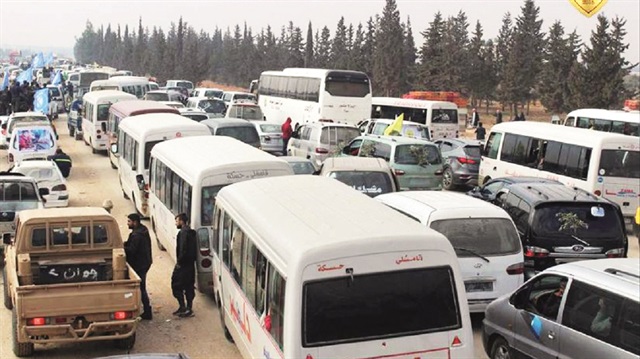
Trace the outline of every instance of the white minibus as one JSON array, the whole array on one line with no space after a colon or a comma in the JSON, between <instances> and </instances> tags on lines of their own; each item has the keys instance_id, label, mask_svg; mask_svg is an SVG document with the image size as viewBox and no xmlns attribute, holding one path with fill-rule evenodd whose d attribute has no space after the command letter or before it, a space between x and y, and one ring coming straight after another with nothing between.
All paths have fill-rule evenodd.
<instances>
[{"instance_id":1,"label":"white minibus","mask_svg":"<svg viewBox=\"0 0 640 359\"><path fill-rule=\"evenodd\" d=\"M464 285L454 250L443 235L423 226L334 179L320 176L293 176L261 179L234 184L222 189L217 198L214 220L214 253L222 260L221 271L213 276L223 329L228 339L234 340L244 358L474 358L473 338Z\"/></svg>"},{"instance_id":2,"label":"white minibus","mask_svg":"<svg viewBox=\"0 0 640 359\"><path fill-rule=\"evenodd\" d=\"M115 90L122 91L133 95L140 100L150 89L148 79L144 77L130 76L115 76L117 77L112 77L106 80L98 80L91 83L90 91Z\"/></svg>"},{"instance_id":3,"label":"white minibus","mask_svg":"<svg viewBox=\"0 0 640 359\"><path fill-rule=\"evenodd\" d=\"M85 144L91 147L92 152L95 153L102 150L106 151L108 148L107 123L108 125L109 109L112 104L121 101L134 100L137 98L130 94L114 90L104 90L106 91L90 92L83 96L82 125L82 137Z\"/></svg>"},{"instance_id":4,"label":"white minibus","mask_svg":"<svg viewBox=\"0 0 640 359\"><path fill-rule=\"evenodd\" d=\"M215 261L210 249L215 201L215 197L220 189L229 184L256 178L275 176L288 176L294 174L287 162L235 139L224 136L208 136L172 140L157 145L152 151L151 157L149 203L152 229L155 233L160 248L168 248L170 256L175 260L176 232L174 216L184 212L190 219L190 226L197 231L199 240L199 251L197 265L197 287L202 292L213 294L212 266L219 267L219 260Z\"/></svg>"},{"instance_id":5,"label":"white minibus","mask_svg":"<svg viewBox=\"0 0 640 359\"><path fill-rule=\"evenodd\" d=\"M577 127L589 129L593 129L598 131L618 133L637 137L640 136L640 113L636 112L629 112L617 110L593 109L580 109L572 111L568 114L564 122L565 126Z\"/></svg>"},{"instance_id":6,"label":"white minibus","mask_svg":"<svg viewBox=\"0 0 640 359\"><path fill-rule=\"evenodd\" d=\"M479 183L484 183L493 178L512 176L538 177L556 180L572 187L577 187L607 199L619 205L625 218L625 223L630 229L639 202L640 184L640 143L636 137L579 128L563 127L548 123L528 122L508 122L493 126L484 149L479 170Z\"/></svg>"},{"instance_id":7,"label":"white minibus","mask_svg":"<svg viewBox=\"0 0 640 359\"><path fill-rule=\"evenodd\" d=\"M404 114L403 120L425 124L430 130L430 138L434 140L442 138L456 138L459 136L458 109L457 105L452 102L384 97L372 97L372 105L371 118L379 118L394 119L401 114Z\"/></svg>"},{"instance_id":8,"label":"white minibus","mask_svg":"<svg viewBox=\"0 0 640 359\"><path fill-rule=\"evenodd\" d=\"M148 204L149 164L151 151L158 143L180 137L201 136L211 135L207 126L175 114L148 114L124 119L119 126L118 143L111 146L111 152L118 155L118 175L124 197L132 200L137 211L144 217L148 217L149 213ZM183 160L190 161L188 154Z\"/></svg>"}]
</instances>

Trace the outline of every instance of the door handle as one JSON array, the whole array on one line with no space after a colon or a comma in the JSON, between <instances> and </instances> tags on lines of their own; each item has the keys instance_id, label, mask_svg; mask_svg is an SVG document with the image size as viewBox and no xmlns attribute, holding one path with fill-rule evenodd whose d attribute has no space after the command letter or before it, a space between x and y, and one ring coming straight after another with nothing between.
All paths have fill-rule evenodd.
<instances>
[{"instance_id":1,"label":"door handle","mask_svg":"<svg viewBox=\"0 0 640 359\"><path fill-rule=\"evenodd\" d=\"M548 333L548 337L550 340L554 340L555 338L555 333L553 331L549 331Z\"/></svg>"}]
</instances>

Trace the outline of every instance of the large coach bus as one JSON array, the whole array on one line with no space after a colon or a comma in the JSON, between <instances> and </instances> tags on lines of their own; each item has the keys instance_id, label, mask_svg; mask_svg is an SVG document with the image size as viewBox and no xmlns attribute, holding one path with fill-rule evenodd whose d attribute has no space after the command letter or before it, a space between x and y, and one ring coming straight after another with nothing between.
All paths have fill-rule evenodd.
<instances>
[{"instance_id":1,"label":"large coach bus","mask_svg":"<svg viewBox=\"0 0 640 359\"><path fill-rule=\"evenodd\" d=\"M282 71L266 71L261 74L258 87L259 104L264 114L266 121L281 124L290 116L294 125L310 122L329 121L347 123L355 125L369 116L371 104L371 86L369 78L365 73L356 71L296 68L287 68Z\"/></svg>"},{"instance_id":2,"label":"large coach bus","mask_svg":"<svg viewBox=\"0 0 640 359\"><path fill-rule=\"evenodd\" d=\"M314 175L260 179L234 184L222 189L217 198L214 220L214 253L222 260L221 271L213 276L223 329L227 338L234 340L244 358L473 358L473 339L464 284L453 248L445 237L334 179Z\"/></svg>"},{"instance_id":3,"label":"large coach bus","mask_svg":"<svg viewBox=\"0 0 640 359\"><path fill-rule=\"evenodd\" d=\"M160 248L170 248L169 253L175 261L176 230L174 217L180 213L186 213L190 219L190 226L198 232L199 250L197 265L197 285L200 292L213 293L212 267L219 267L220 263L210 250L210 241L213 236L213 216L216 196L220 189L229 184L261 177L286 176L294 174L288 163L283 160L230 137L222 136L207 136L177 139L161 143L154 147L151 156L150 185L149 205L152 229L155 233Z\"/></svg>"},{"instance_id":4,"label":"large coach bus","mask_svg":"<svg viewBox=\"0 0 640 359\"><path fill-rule=\"evenodd\" d=\"M625 223L629 228L633 223L633 218L639 204L640 182L640 143L636 137L584 129L559 126L548 123L524 122L508 122L493 126L483 153L479 173L479 180L482 184L492 178L511 176L526 176L553 179L572 187L577 187L616 203L620 206L625 219Z\"/></svg>"},{"instance_id":5,"label":"large coach bus","mask_svg":"<svg viewBox=\"0 0 640 359\"><path fill-rule=\"evenodd\" d=\"M177 109L155 101L134 100L114 104L110 107L107 128L107 135L109 139L109 147L117 142L118 130L120 121L125 118L146 114L159 113L166 113L181 114ZM108 151L112 169L116 169L118 160L111 151Z\"/></svg>"},{"instance_id":6,"label":"large coach bus","mask_svg":"<svg viewBox=\"0 0 640 359\"><path fill-rule=\"evenodd\" d=\"M459 136L458 108L456 104L452 102L384 97L372 97L371 118L384 118L393 119L400 114L404 114L403 119L409 121L425 124L430 130L431 139L448 138L455 138Z\"/></svg>"}]
</instances>

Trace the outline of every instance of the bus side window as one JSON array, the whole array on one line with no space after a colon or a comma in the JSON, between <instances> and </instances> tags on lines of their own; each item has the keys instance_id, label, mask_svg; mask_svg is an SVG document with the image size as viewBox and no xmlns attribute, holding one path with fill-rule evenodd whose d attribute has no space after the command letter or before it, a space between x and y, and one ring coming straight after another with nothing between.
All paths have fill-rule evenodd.
<instances>
[{"instance_id":1,"label":"bus side window","mask_svg":"<svg viewBox=\"0 0 640 359\"><path fill-rule=\"evenodd\" d=\"M234 223L233 230L230 252L229 251L230 262L231 268L230 269L233 276L236 282L242 287L242 266L243 258L242 253L244 237L242 230Z\"/></svg>"},{"instance_id":2,"label":"bus side window","mask_svg":"<svg viewBox=\"0 0 640 359\"><path fill-rule=\"evenodd\" d=\"M497 159L499 149L502 136L502 133L493 133L490 135L484 150L484 155L488 157L488 158Z\"/></svg>"},{"instance_id":3,"label":"bus side window","mask_svg":"<svg viewBox=\"0 0 640 359\"><path fill-rule=\"evenodd\" d=\"M575 118L573 117L567 117L567 120L566 118L564 126L569 126L574 127L575 125Z\"/></svg>"},{"instance_id":4,"label":"bus side window","mask_svg":"<svg viewBox=\"0 0 640 359\"><path fill-rule=\"evenodd\" d=\"M217 254L218 254L219 246L220 232L220 228L222 224L220 222L221 217L222 217L220 209L214 209L215 212L213 224L212 247L213 252Z\"/></svg>"},{"instance_id":5,"label":"bus side window","mask_svg":"<svg viewBox=\"0 0 640 359\"><path fill-rule=\"evenodd\" d=\"M229 251L230 247L231 225L231 221L226 213L223 218L224 223L223 228L222 253L219 253L221 256L224 264L229 268L230 266L230 255Z\"/></svg>"},{"instance_id":6,"label":"bus side window","mask_svg":"<svg viewBox=\"0 0 640 359\"><path fill-rule=\"evenodd\" d=\"M270 317L270 326L269 331L274 340L279 346L282 351L283 349L284 304L286 282L273 266L269 265L269 280L268 303L268 312L267 316Z\"/></svg>"}]
</instances>

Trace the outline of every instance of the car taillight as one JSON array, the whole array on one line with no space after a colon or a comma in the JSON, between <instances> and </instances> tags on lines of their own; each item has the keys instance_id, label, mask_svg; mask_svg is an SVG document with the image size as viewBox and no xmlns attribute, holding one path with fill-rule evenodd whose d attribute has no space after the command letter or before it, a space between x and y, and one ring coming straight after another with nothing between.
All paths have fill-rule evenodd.
<instances>
[{"instance_id":1,"label":"car taillight","mask_svg":"<svg viewBox=\"0 0 640 359\"><path fill-rule=\"evenodd\" d=\"M533 258L537 258L546 257L549 255L549 251L543 248L532 246L526 246L524 256L526 257Z\"/></svg>"},{"instance_id":2,"label":"car taillight","mask_svg":"<svg viewBox=\"0 0 640 359\"><path fill-rule=\"evenodd\" d=\"M35 318L31 318L27 320L27 324L33 326L41 326L47 324L48 321L47 318L41 317L37 317Z\"/></svg>"},{"instance_id":3,"label":"car taillight","mask_svg":"<svg viewBox=\"0 0 640 359\"><path fill-rule=\"evenodd\" d=\"M316 147L315 149L315 153L322 154L327 154L330 152L327 149L319 147Z\"/></svg>"},{"instance_id":4,"label":"car taillight","mask_svg":"<svg viewBox=\"0 0 640 359\"><path fill-rule=\"evenodd\" d=\"M99 130L96 130L96 133L99 134L101 133L101 130L97 129Z\"/></svg>"},{"instance_id":5,"label":"car taillight","mask_svg":"<svg viewBox=\"0 0 640 359\"><path fill-rule=\"evenodd\" d=\"M132 317L132 312L126 311L117 311L112 314L112 319L117 320L123 320L128 319Z\"/></svg>"},{"instance_id":6,"label":"car taillight","mask_svg":"<svg viewBox=\"0 0 640 359\"><path fill-rule=\"evenodd\" d=\"M624 249L622 248L618 248L607 251L605 254L607 258L613 258L622 257L624 253Z\"/></svg>"},{"instance_id":7,"label":"car taillight","mask_svg":"<svg viewBox=\"0 0 640 359\"><path fill-rule=\"evenodd\" d=\"M462 164L475 164L478 163L474 160L470 158L464 157L457 157L457 161L461 163Z\"/></svg>"},{"instance_id":8,"label":"car taillight","mask_svg":"<svg viewBox=\"0 0 640 359\"><path fill-rule=\"evenodd\" d=\"M65 184L61 184L54 186L52 189L52 191L63 191L67 189Z\"/></svg>"},{"instance_id":9,"label":"car taillight","mask_svg":"<svg viewBox=\"0 0 640 359\"><path fill-rule=\"evenodd\" d=\"M205 247L206 248L200 248L200 254L205 257L206 257L210 256L211 252L210 249Z\"/></svg>"},{"instance_id":10,"label":"car taillight","mask_svg":"<svg viewBox=\"0 0 640 359\"><path fill-rule=\"evenodd\" d=\"M510 275L516 275L523 274L524 272L524 264L523 262L519 262L519 263L514 264L507 267L506 272Z\"/></svg>"},{"instance_id":11,"label":"car taillight","mask_svg":"<svg viewBox=\"0 0 640 359\"><path fill-rule=\"evenodd\" d=\"M595 190L594 193L596 196L601 196L601 191L599 190Z\"/></svg>"},{"instance_id":12,"label":"car taillight","mask_svg":"<svg viewBox=\"0 0 640 359\"><path fill-rule=\"evenodd\" d=\"M402 170L399 170L395 169L393 170L395 175L398 176L404 175L406 173Z\"/></svg>"},{"instance_id":13,"label":"car taillight","mask_svg":"<svg viewBox=\"0 0 640 359\"><path fill-rule=\"evenodd\" d=\"M212 263L210 259L206 258L201 261L201 266L204 268L208 268L210 267Z\"/></svg>"}]
</instances>

